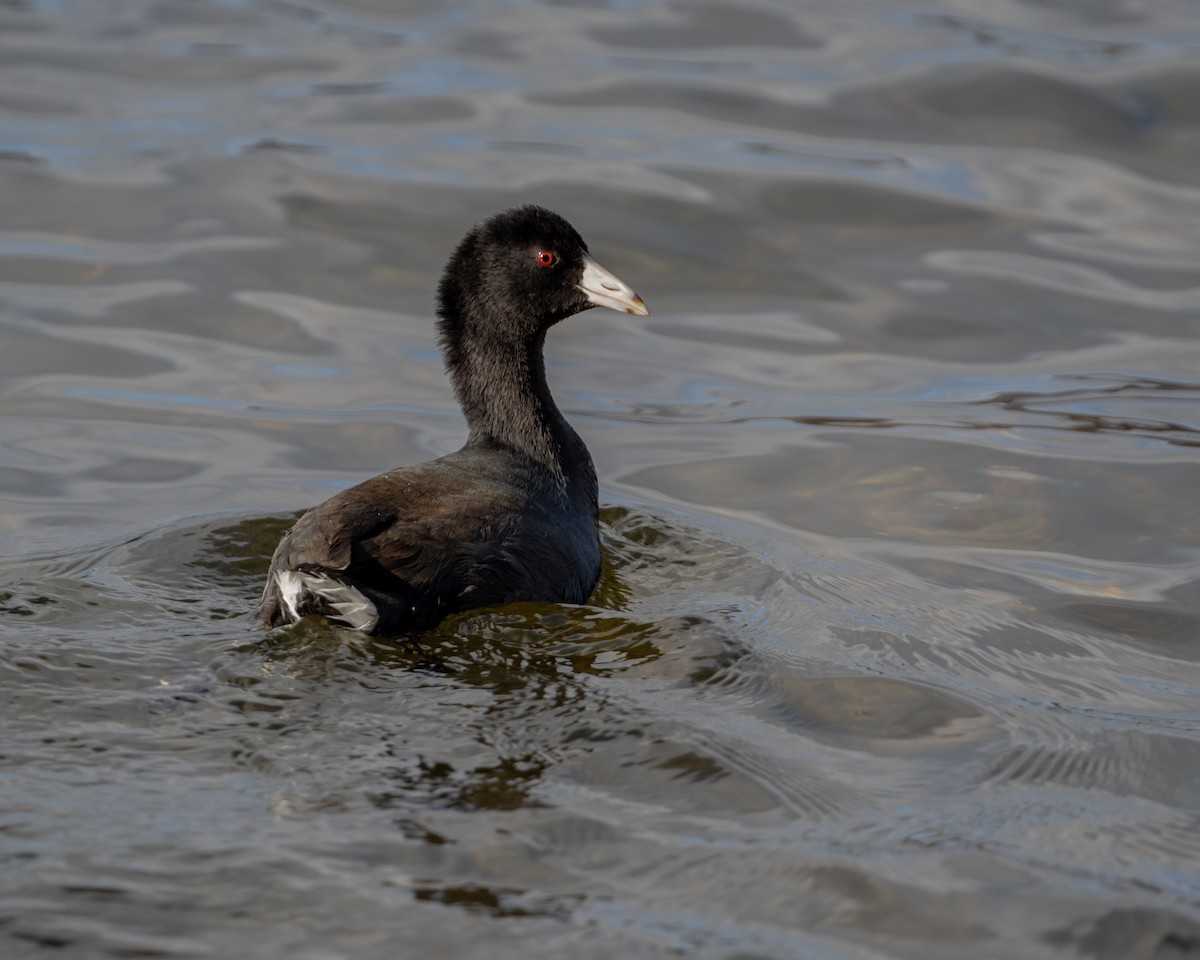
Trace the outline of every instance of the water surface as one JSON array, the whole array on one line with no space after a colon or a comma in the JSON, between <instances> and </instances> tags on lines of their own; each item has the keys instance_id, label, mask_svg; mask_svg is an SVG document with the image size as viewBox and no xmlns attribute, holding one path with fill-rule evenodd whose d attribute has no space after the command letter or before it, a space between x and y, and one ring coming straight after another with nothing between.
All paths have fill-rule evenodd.
<instances>
[{"instance_id":1,"label":"water surface","mask_svg":"<svg viewBox=\"0 0 1200 960\"><path fill-rule=\"evenodd\" d=\"M714 958L1162 958L1200 955L1200 24L1196 3L738 2L383 3L366 0L12 0L0 4L0 710L0 954L7 958L709 957ZM588 606L517 605L460 615L414 642L362 641L317 620L265 637L248 621L272 548L296 512L373 473L455 450L465 431L442 372L430 316L440 266L467 226L499 208L532 200L559 210L654 310L647 320L594 310L554 329L547 347L552 387L597 461L604 506L605 577Z\"/></svg>"}]
</instances>

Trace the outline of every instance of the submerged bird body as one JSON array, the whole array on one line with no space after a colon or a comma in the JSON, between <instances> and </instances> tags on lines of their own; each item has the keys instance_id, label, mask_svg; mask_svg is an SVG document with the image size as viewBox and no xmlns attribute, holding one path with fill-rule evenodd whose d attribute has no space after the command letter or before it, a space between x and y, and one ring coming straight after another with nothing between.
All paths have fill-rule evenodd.
<instances>
[{"instance_id":1,"label":"submerged bird body","mask_svg":"<svg viewBox=\"0 0 1200 960\"><path fill-rule=\"evenodd\" d=\"M396 633L429 628L449 613L482 605L523 600L584 602L598 577L600 561L596 523L596 486L589 461L565 497L559 496L557 481L543 466L500 444L473 444L432 463L400 468L346 490L303 516L279 544L263 598L262 618L270 625L294 620L307 613L319 613L368 633Z\"/></svg>"},{"instance_id":2,"label":"submerged bird body","mask_svg":"<svg viewBox=\"0 0 1200 960\"><path fill-rule=\"evenodd\" d=\"M369 634L396 634L430 628L450 612L521 599L583 603L600 575L597 479L586 446L558 411L546 383L542 355L545 332L556 322L597 304L644 316L648 311L630 288L592 261L580 236L560 217L539 207L523 207L492 217L467 234L449 262L439 288L439 329L447 366L471 433L463 449L428 463L397 468L342 492L305 514L282 539L273 557L257 617L263 626L276 626L315 612Z\"/></svg>"}]
</instances>

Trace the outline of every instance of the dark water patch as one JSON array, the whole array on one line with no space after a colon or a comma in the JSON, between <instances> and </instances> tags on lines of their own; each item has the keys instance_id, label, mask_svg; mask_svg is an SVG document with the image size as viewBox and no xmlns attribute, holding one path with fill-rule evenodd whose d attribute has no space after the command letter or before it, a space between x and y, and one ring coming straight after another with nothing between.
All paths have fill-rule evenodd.
<instances>
[{"instance_id":1,"label":"dark water patch","mask_svg":"<svg viewBox=\"0 0 1200 960\"><path fill-rule=\"evenodd\" d=\"M445 97L411 97L399 98L378 96L367 99L359 99L348 105L339 105L338 111L330 117L331 122L372 124L381 123L402 125L432 123L467 119L475 114L475 109L468 99Z\"/></svg>"},{"instance_id":2,"label":"dark water patch","mask_svg":"<svg viewBox=\"0 0 1200 960\"><path fill-rule=\"evenodd\" d=\"M288 219L295 227L361 243L386 252L387 258L410 268L423 268L431 274L436 261L433 244L422 238L430 224L417 211L403 207L380 207L377 203L334 201L298 194L282 196L279 202Z\"/></svg>"},{"instance_id":3,"label":"dark water patch","mask_svg":"<svg viewBox=\"0 0 1200 960\"><path fill-rule=\"evenodd\" d=\"M7 203L5 229L67 233L74 219L73 211L83 204L90 209L96 203L95 215L99 218L121 223L123 228L119 236L132 237L143 235L149 223L161 220L161 213L134 202L147 194L144 188L134 187L119 188L110 191L83 184L64 182L47 173L18 166L0 166L0 180L9 199ZM128 211L129 220L110 214L122 214ZM105 211L111 215L104 218Z\"/></svg>"},{"instance_id":4,"label":"dark water patch","mask_svg":"<svg viewBox=\"0 0 1200 960\"><path fill-rule=\"evenodd\" d=\"M355 417L335 425L323 424L318 426L302 423L295 424L288 434L300 439L292 443L287 455L287 462L296 467L327 470L330 464L336 464L339 477L346 478L330 486L349 486L391 461L397 462L412 457L412 451L419 450L414 442L415 430L394 422L385 412L380 412L373 420L365 421Z\"/></svg>"},{"instance_id":5,"label":"dark water patch","mask_svg":"<svg viewBox=\"0 0 1200 960\"><path fill-rule=\"evenodd\" d=\"M1097 140L1119 140L1150 125L1153 117L1145 102L1134 96L1086 85L1077 79L1005 65L965 65L956 69L937 71L896 85L885 91L891 102L909 107L902 116L915 122L902 130L895 113L889 125L885 114L875 115L891 128L888 132L901 139L946 135L954 123L956 137L965 134L965 139L987 138L987 142L999 142L1003 130L1016 137L1015 144L1035 143L1048 134L1040 130L1065 131ZM866 105L873 96L886 103L880 93L864 93L858 104ZM866 117L855 117L861 123Z\"/></svg>"},{"instance_id":6,"label":"dark water patch","mask_svg":"<svg viewBox=\"0 0 1200 960\"><path fill-rule=\"evenodd\" d=\"M781 47L793 50L819 46L819 41L805 35L790 18L775 15L765 9L710 3L675 3L666 4L670 12L663 18L661 13L628 26L592 28L589 33L609 45L620 48L679 49L698 49L730 46ZM660 18L668 19L667 23L657 22Z\"/></svg>"},{"instance_id":7,"label":"dark water patch","mask_svg":"<svg viewBox=\"0 0 1200 960\"><path fill-rule=\"evenodd\" d=\"M83 475L97 480L130 483L158 483L171 482L194 476L203 469L197 464L161 459L132 457L117 460L88 471Z\"/></svg>"},{"instance_id":8,"label":"dark water patch","mask_svg":"<svg viewBox=\"0 0 1200 960\"><path fill-rule=\"evenodd\" d=\"M216 339L258 349L291 354L328 355L329 343L315 336L294 319L258 305L227 297L190 293L185 296L161 296L127 305L109 321L121 327L168 332L187 330L189 336Z\"/></svg>"},{"instance_id":9,"label":"dark water patch","mask_svg":"<svg viewBox=\"0 0 1200 960\"><path fill-rule=\"evenodd\" d=\"M1157 119L1165 132L1178 125L1200 127L1200 99L1200 70L1180 65L1165 65L1159 69L1141 73L1131 80L1134 89L1152 105Z\"/></svg>"},{"instance_id":10,"label":"dark water patch","mask_svg":"<svg viewBox=\"0 0 1200 960\"><path fill-rule=\"evenodd\" d=\"M1179 445L1196 445L1198 439L1189 435L1200 434L1200 406L1190 394L1198 388L1189 383L1146 380L1115 375L1099 375L1065 378L1098 381L1098 386L1049 392L1019 392L1003 393L982 402L1027 414L1043 415L1081 432L1126 432ZM1153 416L1156 410L1167 410L1179 419L1164 419ZM1195 417L1185 414L1192 406L1196 406Z\"/></svg>"},{"instance_id":11,"label":"dark water patch","mask_svg":"<svg viewBox=\"0 0 1200 960\"><path fill-rule=\"evenodd\" d=\"M223 45L216 50L193 49L171 57L117 50L104 50L101 43L95 48L84 51L43 49L38 51L7 48L5 54L6 68L37 67L95 78L136 82L151 81L184 90L193 85L233 85L238 83L267 81L292 75L329 70L335 66L334 60L301 56L285 57L233 54L230 48Z\"/></svg>"},{"instance_id":12,"label":"dark water patch","mask_svg":"<svg viewBox=\"0 0 1200 960\"><path fill-rule=\"evenodd\" d=\"M160 358L140 351L133 345L113 345L91 344L86 356L82 355L74 362L64 362L62 356L70 339L43 329L14 329L10 327L3 333L9 348L5 355L9 360L0 360L0 373L9 374L19 372L23 375L35 375L39 373L71 374L90 374L99 365L115 377L139 377L171 369L171 365Z\"/></svg>"},{"instance_id":13,"label":"dark water patch","mask_svg":"<svg viewBox=\"0 0 1200 960\"><path fill-rule=\"evenodd\" d=\"M56 481L47 477L44 473L27 469L11 467L0 467L0 489L10 494L20 494L38 496L54 496L65 488L65 481Z\"/></svg>"},{"instance_id":14,"label":"dark water patch","mask_svg":"<svg viewBox=\"0 0 1200 960\"><path fill-rule=\"evenodd\" d=\"M159 0L144 13L151 22L168 26L234 28L248 28L262 24L262 15L243 6L218 5L214 6L200 6L181 0Z\"/></svg>"},{"instance_id":15,"label":"dark water patch","mask_svg":"<svg viewBox=\"0 0 1200 960\"><path fill-rule=\"evenodd\" d=\"M802 125L804 108L792 106L760 94L749 94L733 88L724 88L713 84L700 86L659 81L652 85L630 81L614 83L585 89L578 88L530 94L530 99L536 102L576 108L634 107L691 114L702 118L766 128L796 129Z\"/></svg>"},{"instance_id":16,"label":"dark water patch","mask_svg":"<svg viewBox=\"0 0 1200 960\"><path fill-rule=\"evenodd\" d=\"M1149 960L1174 960L1200 955L1200 926L1187 918L1171 912L1145 909L1115 908L1101 916L1080 921L1065 928L1046 933L1043 939L1055 946L1069 946L1083 956L1100 960L1121 960L1126 957L1143 957Z\"/></svg>"},{"instance_id":17,"label":"dark water patch","mask_svg":"<svg viewBox=\"0 0 1200 960\"><path fill-rule=\"evenodd\" d=\"M1138 465L1110 463L1099 476L1091 463L1024 455L1017 444L1002 455L1008 463L1022 466L1015 472L994 466L980 468L970 445L932 443L871 430L856 442L826 443L722 461L706 460L650 469L626 478L626 482L654 489L669 489L678 497L703 504L715 488L735 484L745 495L724 503L761 514L798 529L933 543L972 543L1020 549L1051 543L1070 549L1072 530L1098 511L1107 517L1103 530L1088 529L1086 553L1099 558L1140 556L1153 562L1166 556L1159 546L1196 534L1171 503L1142 495L1159 483L1175 490L1192 471L1187 464L1157 464L1150 470ZM913 451L937 449L935 472L917 465ZM1131 543L1134 529L1158 531L1158 537ZM810 508L813 497L823 500L820 511ZM862 469L868 449L870 467Z\"/></svg>"},{"instance_id":18,"label":"dark water patch","mask_svg":"<svg viewBox=\"0 0 1200 960\"><path fill-rule=\"evenodd\" d=\"M258 139L242 148L242 153L252 153L261 151L302 154L318 153L328 148L318 143L284 140L273 138Z\"/></svg>"},{"instance_id":19,"label":"dark water patch","mask_svg":"<svg viewBox=\"0 0 1200 960\"><path fill-rule=\"evenodd\" d=\"M876 651L915 681L937 682L979 704L986 703L988 713L1001 716L1020 715L1034 703L1050 717L1043 722L1053 725L1054 711L1091 702L1120 702L1128 690L1122 681L1097 668L1101 661L1095 646L1084 637L1058 634L1018 621L971 627L948 615L943 620L930 616L922 632L905 633L839 628L837 633L845 643ZM1035 716L1028 715L1025 722L1036 726Z\"/></svg>"},{"instance_id":20,"label":"dark water patch","mask_svg":"<svg viewBox=\"0 0 1200 960\"><path fill-rule=\"evenodd\" d=\"M545 773L550 763L534 754L521 757L504 757L466 769L459 769L445 761L428 762L420 758L412 768L398 768L388 773L371 796L371 803L382 809L400 809L443 808L463 811L484 810L506 811L541 805L531 792Z\"/></svg>"},{"instance_id":21,"label":"dark water patch","mask_svg":"<svg viewBox=\"0 0 1200 960\"><path fill-rule=\"evenodd\" d=\"M1200 619L1189 609L1164 603L1141 603L1128 600L1095 598L1081 599L1062 598L1045 606L1045 613L1063 620L1084 631L1101 633L1137 647L1169 657L1193 660L1200 658Z\"/></svg>"},{"instance_id":22,"label":"dark water patch","mask_svg":"<svg viewBox=\"0 0 1200 960\"><path fill-rule=\"evenodd\" d=\"M36 117L57 116L67 117L80 114L79 104L65 97L49 95L30 90L7 90L0 94L0 112L18 116L27 115ZM23 155L18 151L5 151L12 156L18 158Z\"/></svg>"},{"instance_id":23,"label":"dark water patch","mask_svg":"<svg viewBox=\"0 0 1200 960\"><path fill-rule=\"evenodd\" d=\"M987 774L988 778L1007 783L1058 784L1082 789L1101 790L1120 796L1133 794L1184 811L1194 810L1200 788L1159 774L1179 764L1187 766L1197 763L1200 745L1197 741L1130 730L1111 732L1100 740L1087 743L1025 744L1015 746L996 759Z\"/></svg>"},{"instance_id":24,"label":"dark water patch","mask_svg":"<svg viewBox=\"0 0 1200 960\"><path fill-rule=\"evenodd\" d=\"M624 594L669 605L677 594L684 603L697 599L697 591L716 593L718 606L723 600L727 605L734 595L759 599L780 579L779 570L744 546L712 532L689 526L686 522L623 506L613 506L602 509L602 521L606 528L602 540L613 569L619 578L622 589L614 598L623 599ZM598 596L606 596L606 586L603 581Z\"/></svg>"},{"instance_id":25,"label":"dark water patch","mask_svg":"<svg viewBox=\"0 0 1200 960\"><path fill-rule=\"evenodd\" d=\"M783 216L791 217L812 225L834 225L839 230L869 227L876 231L887 228L916 231L956 226L964 223L989 218L990 214L963 204L953 204L941 199L881 190L877 191L835 182L780 184L764 191L763 204Z\"/></svg>"},{"instance_id":26,"label":"dark water patch","mask_svg":"<svg viewBox=\"0 0 1200 960\"><path fill-rule=\"evenodd\" d=\"M923 13L913 15L916 21L926 25L943 28L968 39L977 46L996 49L1006 54L1035 55L1083 56L1107 59L1139 51L1142 45L1136 43L1117 43L1109 41L1095 41L1047 30L1026 30L995 22L954 14L934 14ZM1137 22L1137 18L1123 9L1119 3L1103 0L1088 7L1092 23L1118 24L1125 25Z\"/></svg>"},{"instance_id":27,"label":"dark water patch","mask_svg":"<svg viewBox=\"0 0 1200 960\"><path fill-rule=\"evenodd\" d=\"M558 898L541 896L525 897L526 892L518 889L495 888L479 885L461 885L441 888L419 888L413 892L416 900L438 903L493 917L509 918L514 917L542 916L566 918L583 899L582 895L570 895Z\"/></svg>"},{"instance_id":28,"label":"dark water patch","mask_svg":"<svg viewBox=\"0 0 1200 960\"><path fill-rule=\"evenodd\" d=\"M323 83L315 85L312 92L320 96L342 97L349 96L356 97L384 92L390 87L386 81L376 81L372 82L342 83Z\"/></svg>"},{"instance_id":29,"label":"dark water patch","mask_svg":"<svg viewBox=\"0 0 1200 960\"><path fill-rule=\"evenodd\" d=\"M44 165L47 161L43 158L34 154L21 151L4 150L0 150L0 163L23 164L34 167Z\"/></svg>"},{"instance_id":30,"label":"dark water patch","mask_svg":"<svg viewBox=\"0 0 1200 960\"><path fill-rule=\"evenodd\" d=\"M974 719L981 715L977 709L942 692L892 680L866 677L813 680L793 676L784 684L773 684L780 699L780 709L789 722L805 729L858 738L913 741L926 737L951 734L949 728L958 720Z\"/></svg>"},{"instance_id":31,"label":"dark water patch","mask_svg":"<svg viewBox=\"0 0 1200 960\"><path fill-rule=\"evenodd\" d=\"M465 31L451 42L450 49L457 53L490 59L518 62L522 59L523 54L520 49L520 38L500 30L473 29ZM564 6L564 0L549 0L550 4ZM588 5L586 1L581 5Z\"/></svg>"},{"instance_id":32,"label":"dark water patch","mask_svg":"<svg viewBox=\"0 0 1200 960\"><path fill-rule=\"evenodd\" d=\"M200 569L205 580L213 585L236 591L258 584L266 575L271 557L281 537L301 514L297 513L285 517L249 518L230 525L220 522L179 531L172 539L174 556L165 563L163 557L151 555L145 559L157 570ZM178 552L182 541L188 541L184 549L188 552L182 557Z\"/></svg>"},{"instance_id":33,"label":"dark water patch","mask_svg":"<svg viewBox=\"0 0 1200 960\"><path fill-rule=\"evenodd\" d=\"M687 85L660 82L648 89L628 82L595 89L536 94L538 101L576 106L647 107L672 110L727 123L819 135L908 142L943 139L959 142L1013 143L1012 134L1021 145L1032 145L1066 131L1109 141L1147 124L1147 107L1132 96L1121 97L1070 79L1007 65L964 64L837 92L826 106L813 106L715 84Z\"/></svg>"},{"instance_id":34,"label":"dark water patch","mask_svg":"<svg viewBox=\"0 0 1200 960\"><path fill-rule=\"evenodd\" d=\"M977 341L1001 339L1005 333L998 322L975 318L968 319L959 315L912 310L898 315L888 321L886 332L899 340L908 342L919 341L931 344L935 351L948 342L967 339L976 341L972 349L982 346Z\"/></svg>"}]
</instances>

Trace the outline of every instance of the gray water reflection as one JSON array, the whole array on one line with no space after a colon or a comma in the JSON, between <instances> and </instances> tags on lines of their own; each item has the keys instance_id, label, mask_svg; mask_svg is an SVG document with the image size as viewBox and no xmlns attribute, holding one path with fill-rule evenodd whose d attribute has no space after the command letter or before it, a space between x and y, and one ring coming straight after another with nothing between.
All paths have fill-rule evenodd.
<instances>
[{"instance_id":1,"label":"gray water reflection","mask_svg":"<svg viewBox=\"0 0 1200 960\"><path fill-rule=\"evenodd\" d=\"M0 528L0 955L24 957L512 957L1162 958L1200 955L1200 516L1195 507L1200 429L1199 20L1191 0L1046 5L658 2L403 4L348 0L12 0L0 3ZM476 611L403 643L361 640L315 620L264 637L248 621L270 551L295 512L370 473L454 450L464 433L441 369L429 312L439 268L466 226L495 209L532 200L561 210L655 309L647 320L585 314L554 331L547 349L556 396L593 451L604 498L605 576L586 607L527 605Z\"/></svg>"}]
</instances>

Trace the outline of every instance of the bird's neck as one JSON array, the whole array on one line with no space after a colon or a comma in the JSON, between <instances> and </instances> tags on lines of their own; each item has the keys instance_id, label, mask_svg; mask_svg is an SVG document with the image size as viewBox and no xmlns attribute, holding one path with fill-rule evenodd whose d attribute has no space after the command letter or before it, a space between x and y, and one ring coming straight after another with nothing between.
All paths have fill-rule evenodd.
<instances>
[{"instance_id":1,"label":"bird's neck","mask_svg":"<svg viewBox=\"0 0 1200 960\"><path fill-rule=\"evenodd\" d=\"M565 487L577 479L588 479L594 487L594 472L585 446L557 408L546 381L543 354L544 335L540 334L530 340L499 343L492 341L485 344L460 343L450 370L453 385L470 430L469 444L497 443L513 449L546 468L558 484Z\"/></svg>"}]
</instances>

